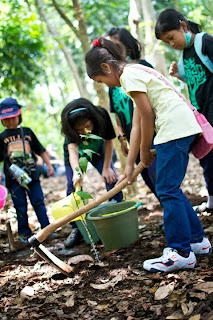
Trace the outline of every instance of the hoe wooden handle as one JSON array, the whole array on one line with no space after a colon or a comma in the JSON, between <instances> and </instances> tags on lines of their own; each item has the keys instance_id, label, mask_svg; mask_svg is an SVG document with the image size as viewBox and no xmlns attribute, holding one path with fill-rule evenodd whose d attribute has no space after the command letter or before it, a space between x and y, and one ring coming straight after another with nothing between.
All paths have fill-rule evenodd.
<instances>
[{"instance_id":1,"label":"hoe wooden handle","mask_svg":"<svg viewBox=\"0 0 213 320\"><path fill-rule=\"evenodd\" d=\"M128 185L128 183L127 178L123 179L120 183L100 197L100 198L93 202L88 204L81 208L56 221L50 224L46 227L38 232L35 237L38 241L40 243L41 243L58 228L61 227L69 222L75 218L93 209L105 201L111 198L116 194L119 192ZM140 162L134 170L132 176L132 180L134 180L138 175L144 168L144 167L141 162Z\"/></svg>"}]
</instances>

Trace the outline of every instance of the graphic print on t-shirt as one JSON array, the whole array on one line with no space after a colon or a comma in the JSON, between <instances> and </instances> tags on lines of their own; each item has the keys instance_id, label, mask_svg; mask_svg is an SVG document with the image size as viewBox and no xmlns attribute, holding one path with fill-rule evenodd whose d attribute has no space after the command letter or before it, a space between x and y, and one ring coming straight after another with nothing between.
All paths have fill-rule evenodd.
<instances>
[{"instance_id":1,"label":"graphic print on t-shirt","mask_svg":"<svg viewBox=\"0 0 213 320\"><path fill-rule=\"evenodd\" d=\"M200 85L204 83L206 80L206 76L205 71L202 66L201 64L195 63L195 58L189 58L188 60L184 59L184 66L187 82L187 83L189 90L190 99L193 106L198 110L201 108L198 105L196 98L196 93Z\"/></svg>"},{"instance_id":2,"label":"graphic print on t-shirt","mask_svg":"<svg viewBox=\"0 0 213 320\"><path fill-rule=\"evenodd\" d=\"M123 89L119 87L116 87L116 91L115 88L112 92L112 96L114 107L114 108L117 113L122 112L125 117L126 121L126 124L129 125L131 121L131 119L129 109L129 99L130 99L125 93Z\"/></svg>"},{"instance_id":3,"label":"graphic print on t-shirt","mask_svg":"<svg viewBox=\"0 0 213 320\"><path fill-rule=\"evenodd\" d=\"M23 142L22 140L17 140L15 141L9 142L7 146L8 151L8 155L12 163L13 162L17 162L17 159L24 158L28 159L32 158L31 152L31 148L29 143L28 141L24 141L25 145L25 153L24 155Z\"/></svg>"}]
</instances>

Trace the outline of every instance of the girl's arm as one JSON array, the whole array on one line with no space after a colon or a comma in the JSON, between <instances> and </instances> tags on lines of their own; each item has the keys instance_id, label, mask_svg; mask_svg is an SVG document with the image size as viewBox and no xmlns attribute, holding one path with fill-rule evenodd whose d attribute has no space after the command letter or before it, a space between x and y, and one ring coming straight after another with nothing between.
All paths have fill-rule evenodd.
<instances>
[{"instance_id":1,"label":"girl's arm","mask_svg":"<svg viewBox=\"0 0 213 320\"><path fill-rule=\"evenodd\" d=\"M150 149L154 133L155 120L155 116L149 101L146 93L142 92L138 92L134 91L136 92L131 92L131 95L134 100L134 101L138 110L139 115L140 113L141 125L141 136L140 153L140 157L142 164L143 162L144 167L148 167L152 162L154 158L154 156L150 151Z\"/></svg>"},{"instance_id":2,"label":"girl's arm","mask_svg":"<svg viewBox=\"0 0 213 320\"><path fill-rule=\"evenodd\" d=\"M78 182L79 183L81 184L82 180L82 174L83 174L79 166L79 152L78 145L75 143L70 143L69 145L68 143L69 160L71 167L73 171L73 182L74 188ZM76 171L76 168L78 168L78 171Z\"/></svg>"},{"instance_id":3,"label":"girl's arm","mask_svg":"<svg viewBox=\"0 0 213 320\"><path fill-rule=\"evenodd\" d=\"M46 151L42 151L40 154L40 156L43 160L44 162L47 166L47 175L49 176L53 176L54 174L54 169L51 164L50 161L50 160Z\"/></svg>"},{"instance_id":4,"label":"girl's arm","mask_svg":"<svg viewBox=\"0 0 213 320\"><path fill-rule=\"evenodd\" d=\"M185 82L183 78L180 77L178 70L178 63L174 61L172 61L172 62L169 69L169 74L174 77L175 77L184 82Z\"/></svg>"},{"instance_id":5,"label":"girl's arm","mask_svg":"<svg viewBox=\"0 0 213 320\"><path fill-rule=\"evenodd\" d=\"M125 169L124 174L120 180L124 179L124 177L127 177L128 179L128 183L130 183L132 182L131 177L134 167L135 162L140 148L141 138L141 118L139 112L137 108L134 109L132 124L132 128L130 138L130 145L127 160Z\"/></svg>"},{"instance_id":6,"label":"girl's arm","mask_svg":"<svg viewBox=\"0 0 213 320\"><path fill-rule=\"evenodd\" d=\"M105 140L105 147L104 162L102 174L102 176L104 179L104 181L111 184L116 181L117 177L113 170L111 169L110 165L111 165L113 149L113 140Z\"/></svg>"},{"instance_id":7,"label":"girl's arm","mask_svg":"<svg viewBox=\"0 0 213 320\"><path fill-rule=\"evenodd\" d=\"M128 145L126 137L120 120L117 114L116 115L117 129L118 135L123 136L119 138L119 141L121 145L121 150L124 156L126 157L128 154Z\"/></svg>"}]
</instances>

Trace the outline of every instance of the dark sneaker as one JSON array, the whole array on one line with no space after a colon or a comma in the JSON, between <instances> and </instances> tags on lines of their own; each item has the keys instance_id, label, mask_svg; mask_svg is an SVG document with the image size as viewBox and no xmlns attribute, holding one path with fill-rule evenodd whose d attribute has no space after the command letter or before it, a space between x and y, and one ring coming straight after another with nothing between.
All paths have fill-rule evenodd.
<instances>
[{"instance_id":1,"label":"dark sneaker","mask_svg":"<svg viewBox=\"0 0 213 320\"><path fill-rule=\"evenodd\" d=\"M29 236L19 234L18 236L20 240L20 242L26 246L30 245L30 242L29 244L28 240L31 236L32 235L27 235Z\"/></svg>"},{"instance_id":2,"label":"dark sneaker","mask_svg":"<svg viewBox=\"0 0 213 320\"><path fill-rule=\"evenodd\" d=\"M163 251L163 255L160 257L155 259L151 259L144 261L143 266L144 269L154 273L159 272L171 272L180 270L188 268L194 268L196 265L196 258L194 252L190 252L188 257L184 257L178 254L177 250L176 250L172 248L165 248Z\"/></svg>"},{"instance_id":3,"label":"dark sneaker","mask_svg":"<svg viewBox=\"0 0 213 320\"><path fill-rule=\"evenodd\" d=\"M54 232L46 239L48 241L56 239L60 238L59 237L58 233Z\"/></svg>"},{"instance_id":4,"label":"dark sneaker","mask_svg":"<svg viewBox=\"0 0 213 320\"><path fill-rule=\"evenodd\" d=\"M209 238L204 237L202 240L202 242L193 243L189 244L191 245L191 249L195 254L196 255L201 255L205 256L210 254L212 250L212 248L211 244L208 239Z\"/></svg>"},{"instance_id":5,"label":"dark sneaker","mask_svg":"<svg viewBox=\"0 0 213 320\"><path fill-rule=\"evenodd\" d=\"M0 230L0 237L6 237L7 235L7 230L1 229Z\"/></svg>"},{"instance_id":6,"label":"dark sneaker","mask_svg":"<svg viewBox=\"0 0 213 320\"><path fill-rule=\"evenodd\" d=\"M197 206L193 206L193 210L194 209L196 213L203 213L201 212L213 213L213 208L209 208L208 209L207 204L208 203L204 202L203 203Z\"/></svg>"},{"instance_id":7,"label":"dark sneaker","mask_svg":"<svg viewBox=\"0 0 213 320\"><path fill-rule=\"evenodd\" d=\"M80 242L82 238L82 236L78 228L74 228L71 233L68 237L64 244L65 248L71 248L80 243Z\"/></svg>"}]
</instances>

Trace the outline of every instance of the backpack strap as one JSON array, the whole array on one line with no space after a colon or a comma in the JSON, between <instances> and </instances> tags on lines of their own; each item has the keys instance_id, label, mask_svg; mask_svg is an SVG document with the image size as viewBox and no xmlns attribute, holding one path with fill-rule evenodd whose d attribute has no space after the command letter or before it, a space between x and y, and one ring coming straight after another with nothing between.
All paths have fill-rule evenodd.
<instances>
[{"instance_id":1,"label":"backpack strap","mask_svg":"<svg viewBox=\"0 0 213 320\"><path fill-rule=\"evenodd\" d=\"M180 77L184 80L186 79L185 77L185 73L183 59L183 52L181 52L181 54L180 58L178 62L178 72Z\"/></svg>"},{"instance_id":2,"label":"backpack strap","mask_svg":"<svg viewBox=\"0 0 213 320\"><path fill-rule=\"evenodd\" d=\"M133 68L140 69L153 75L164 82L165 84L175 91L178 95L188 106L195 114L197 112L196 108L176 89L164 76L155 70L151 68L142 65L138 65L138 64L136 65L132 65Z\"/></svg>"},{"instance_id":3,"label":"backpack strap","mask_svg":"<svg viewBox=\"0 0 213 320\"><path fill-rule=\"evenodd\" d=\"M205 66L209 69L209 71L213 73L213 63L209 58L208 56L203 54L202 51L202 41L203 35L207 32L200 32L202 33L198 33L195 35L194 44L195 49L196 53Z\"/></svg>"},{"instance_id":4,"label":"backpack strap","mask_svg":"<svg viewBox=\"0 0 213 320\"><path fill-rule=\"evenodd\" d=\"M196 33L194 40L194 45L195 51L197 55L205 66L209 69L209 71L213 73L213 63L209 58L208 56L203 54L202 51L202 39L204 35L207 32ZM181 78L185 80L185 73L183 59L183 51L178 62L178 71Z\"/></svg>"}]
</instances>

